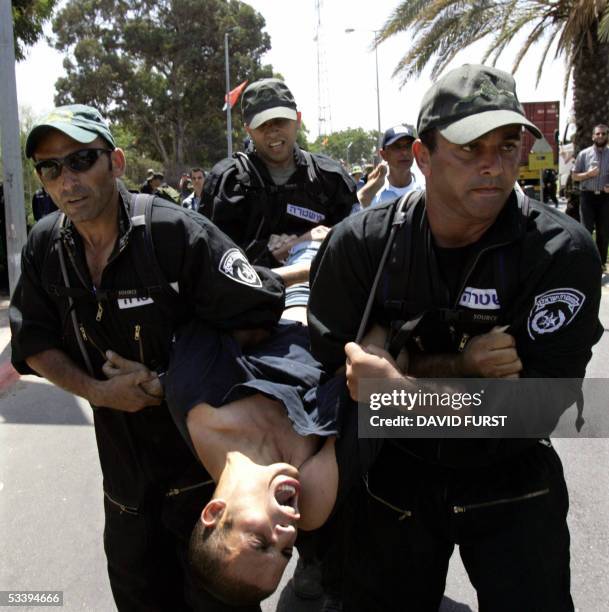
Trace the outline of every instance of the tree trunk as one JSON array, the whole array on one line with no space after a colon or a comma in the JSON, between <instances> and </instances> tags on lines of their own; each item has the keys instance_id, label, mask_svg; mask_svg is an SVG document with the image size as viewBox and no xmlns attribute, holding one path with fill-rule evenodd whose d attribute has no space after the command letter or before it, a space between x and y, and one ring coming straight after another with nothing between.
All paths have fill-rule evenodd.
<instances>
[{"instance_id":1,"label":"tree trunk","mask_svg":"<svg viewBox=\"0 0 609 612\"><path fill-rule=\"evenodd\" d=\"M573 73L574 95L574 109L577 132L575 138L575 154L585 148L592 145L591 137L594 126L601 123L609 124L609 43L598 43L596 26L590 37L591 45L585 45L575 63Z\"/></svg>"}]
</instances>

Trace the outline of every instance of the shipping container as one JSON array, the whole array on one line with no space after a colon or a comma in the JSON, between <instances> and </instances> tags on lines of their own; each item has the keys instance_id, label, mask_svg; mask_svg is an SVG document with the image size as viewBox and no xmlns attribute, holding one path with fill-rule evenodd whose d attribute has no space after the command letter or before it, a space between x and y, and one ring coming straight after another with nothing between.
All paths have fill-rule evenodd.
<instances>
[{"instance_id":1,"label":"shipping container","mask_svg":"<svg viewBox=\"0 0 609 612\"><path fill-rule=\"evenodd\" d=\"M526 102L522 103L526 116L539 128L552 150L553 160L552 168L558 171L559 152L558 147L559 112L559 101L548 101L546 102ZM537 199L542 197L539 191L540 175L540 169L529 168L529 154L537 140L529 131L525 129L522 140L519 179L527 186L535 189Z\"/></svg>"}]
</instances>

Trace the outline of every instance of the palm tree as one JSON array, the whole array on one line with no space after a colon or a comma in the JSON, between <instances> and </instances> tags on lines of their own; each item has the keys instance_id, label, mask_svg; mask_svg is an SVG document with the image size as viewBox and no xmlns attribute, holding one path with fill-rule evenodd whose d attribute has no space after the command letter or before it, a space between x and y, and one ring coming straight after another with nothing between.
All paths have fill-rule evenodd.
<instances>
[{"instance_id":1,"label":"palm tree","mask_svg":"<svg viewBox=\"0 0 609 612\"><path fill-rule=\"evenodd\" d=\"M480 62L494 65L503 52L519 33L525 30L528 34L514 61L512 72L516 71L531 48L538 43L544 44L536 75L538 83L550 51L554 48L554 57L564 57L566 68L564 91L566 97L567 87L572 77L577 132L575 144L577 150L590 145L590 137L594 124L609 122L609 0L404 0L387 20L377 40L377 44L401 32L409 30L414 43L397 65L393 75L401 78L403 84L419 74L432 61L432 78L437 78L459 51L479 40L490 36L490 43Z\"/></svg>"}]
</instances>

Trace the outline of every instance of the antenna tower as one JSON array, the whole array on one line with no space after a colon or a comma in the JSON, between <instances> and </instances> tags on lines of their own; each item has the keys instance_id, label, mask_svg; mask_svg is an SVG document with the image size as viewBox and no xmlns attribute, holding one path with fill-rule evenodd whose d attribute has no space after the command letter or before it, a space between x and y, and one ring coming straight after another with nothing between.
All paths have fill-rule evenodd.
<instances>
[{"instance_id":1,"label":"antenna tower","mask_svg":"<svg viewBox=\"0 0 609 612\"><path fill-rule=\"evenodd\" d=\"M331 115L328 80L328 74L325 50L325 38L321 15L323 6L323 0L315 0L316 20L315 39L317 50L317 79L318 101L318 135L324 135L332 132L331 121Z\"/></svg>"}]
</instances>

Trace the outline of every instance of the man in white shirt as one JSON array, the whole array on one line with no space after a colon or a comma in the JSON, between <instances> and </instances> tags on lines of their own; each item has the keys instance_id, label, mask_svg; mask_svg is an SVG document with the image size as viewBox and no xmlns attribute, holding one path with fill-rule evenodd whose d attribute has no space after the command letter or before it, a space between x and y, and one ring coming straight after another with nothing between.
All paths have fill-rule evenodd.
<instances>
[{"instance_id":1,"label":"man in white shirt","mask_svg":"<svg viewBox=\"0 0 609 612\"><path fill-rule=\"evenodd\" d=\"M199 210L200 202L205 179L205 173L202 168L193 168L191 171L191 179L193 187L193 192L182 201L182 206L197 211Z\"/></svg>"},{"instance_id":2,"label":"man in white shirt","mask_svg":"<svg viewBox=\"0 0 609 612\"><path fill-rule=\"evenodd\" d=\"M396 199L413 190L419 190L423 187L416 179L414 174L411 170L413 162L412 144L417 137L415 128L407 124L400 124L385 131L379 153L383 160L368 176L367 182L358 192L358 199L363 209Z\"/></svg>"}]
</instances>

